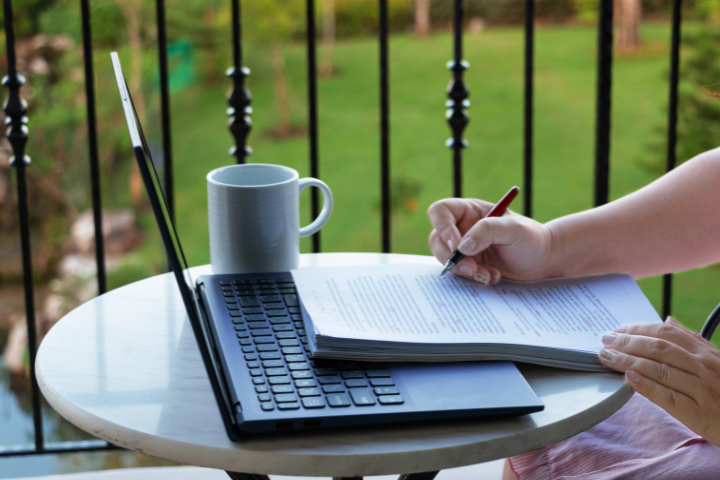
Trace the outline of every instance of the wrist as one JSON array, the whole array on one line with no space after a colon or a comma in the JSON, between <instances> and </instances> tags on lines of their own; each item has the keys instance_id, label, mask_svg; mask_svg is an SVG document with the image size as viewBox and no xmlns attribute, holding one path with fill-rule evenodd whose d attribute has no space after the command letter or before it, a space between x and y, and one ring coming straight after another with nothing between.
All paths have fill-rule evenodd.
<instances>
[{"instance_id":1,"label":"wrist","mask_svg":"<svg viewBox=\"0 0 720 480\"><path fill-rule=\"evenodd\" d=\"M555 278L569 276L571 275L567 267L568 263L566 259L568 250L563 244L563 240L562 231L554 220L544 224L547 238L548 249L542 278Z\"/></svg>"}]
</instances>

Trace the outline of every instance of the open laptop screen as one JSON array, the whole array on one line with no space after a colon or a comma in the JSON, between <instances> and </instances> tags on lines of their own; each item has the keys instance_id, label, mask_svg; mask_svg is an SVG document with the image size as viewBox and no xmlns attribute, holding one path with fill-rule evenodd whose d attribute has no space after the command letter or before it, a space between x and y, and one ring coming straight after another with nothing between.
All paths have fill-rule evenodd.
<instances>
[{"instance_id":1,"label":"open laptop screen","mask_svg":"<svg viewBox=\"0 0 720 480\"><path fill-rule=\"evenodd\" d=\"M180 269L176 274L181 273L190 289L195 287L176 231L168 209L164 194L152 159L151 154L126 82L118 56L116 52L112 52L111 57L121 97L132 142L135 149L141 148L143 155L136 155L140 165L143 176L147 176L146 186L148 187L148 194L156 199L150 198L154 208L158 208L161 217L173 252L168 252L172 264L176 261L178 265L172 265L174 271L176 266ZM158 218L159 224L162 220Z\"/></svg>"}]
</instances>

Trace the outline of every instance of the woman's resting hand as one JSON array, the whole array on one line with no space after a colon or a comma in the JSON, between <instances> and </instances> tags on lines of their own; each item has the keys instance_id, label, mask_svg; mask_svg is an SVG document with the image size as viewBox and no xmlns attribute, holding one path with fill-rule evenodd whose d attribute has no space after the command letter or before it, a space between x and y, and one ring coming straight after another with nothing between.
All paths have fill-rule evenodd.
<instances>
[{"instance_id":1,"label":"woman's resting hand","mask_svg":"<svg viewBox=\"0 0 720 480\"><path fill-rule=\"evenodd\" d=\"M437 201L428 209L428 216L434 228L429 238L429 247L438 260L444 264L458 246L466 257L451 271L455 274L483 284L497 282L502 277L517 280L532 280L546 278L552 240L550 231L546 226L526 217L507 211L502 217L484 218L494 205L480 200L451 198Z\"/></svg>"},{"instance_id":2,"label":"woman's resting hand","mask_svg":"<svg viewBox=\"0 0 720 480\"><path fill-rule=\"evenodd\" d=\"M605 348L599 353L603 364L617 371L625 372L628 383L635 391L669 412L672 416L711 443L720 446L720 351L699 335L683 328L671 317L663 324L632 325L617 328L614 332L603 337Z\"/></svg>"}]
</instances>

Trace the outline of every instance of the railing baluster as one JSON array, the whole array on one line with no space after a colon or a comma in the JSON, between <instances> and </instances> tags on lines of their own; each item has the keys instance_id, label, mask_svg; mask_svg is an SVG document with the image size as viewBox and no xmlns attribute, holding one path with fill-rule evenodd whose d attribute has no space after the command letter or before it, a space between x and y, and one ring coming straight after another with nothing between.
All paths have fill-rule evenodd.
<instances>
[{"instance_id":1,"label":"railing baluster","mask_svg":"<svg viewBox=\"0 0 720 480\"><path fill-rule=\"evenodd\" d=\"M107 291L105 258L104 253L104 239L102 225L102 207L99 160L98 155L98 143L96 109L96 102L94 82L91 25L89 0L81 0L81 11L83 46L83 55L85 78L85 88L88 136L91 182L91 192L95 233L95 246L97 273L98 293L103 294Z\"/></svg>"},{"instance_id":2,"label":"railing baluster","mask_svg":"<svg viewBox=\"0 0 720 480\"><path fill-rule=\"evenodd\" d=\"M613 0L600 0L599 8L598 39L597 93L596 112L595 177L594 205L598 206L607 203L609 196L610 142L611 112L612 57L613 41Z\"/></svg>"},{"instance_id":3,"label":"railing baluster","mask_svg":"<svg viewBox=\"0 0 720 480\"><path fill-rule=\"evenodd\" d=\"M667 142L667 163L666 167L668 172L675 168L676 162L677 124L678 94L680 50L681 34L681 12L682 0L673 0L673 6L670 69ZM672 292L672 274L666 274L663 278L663 295L662 318L664 319L671 314Z\"/></svg>"},{"instance_id":4,"label":"railing baluster","mask_svg":"<svg viewBox=\"0 0 720 480\"><path fill-rule=\"evenodd\" d=\"M469 122L467 110L470 104L468 99L469 91L463 80L463 72L469 68L469 64L462 60L463 48L463 19L464 13L463 0L455 0L454 7L454 23L453 27L454 37L454 60L447 63L447 68L453 72L453 77L447 89L447 94L450 99L446 103L446 118L452 131L452 138L447 140L446 146L453 150L453 181L455 197L462 197L462 151L468 144L463 138L463 133Z\"/></svg>"},{"instance_id":5,"label":"railing baluster","mask_svg":"<svg viewBox=\"0 0 720 480\"><path fill-rule=\"evenodd\" d=\"M315 0L307 0L306 5L306 26L308 89L308 111L309 133L310 173L311 177L319 178L319 158L317 104L317 76L316 53L316 33L315 10ZM311 191L311 219L315 219L319 213L319 202L318 189L314 187ZM320 231L312 236L312 245L313 253L320 253L321 247Z\"/></svg>"},{"instance_id":6,"label":"railing baluster","mask_svg":"<svg viewBox=\"0 0 720 480\"><path fill-rule=\"evenodd\" d=\"M524 215L532 218L533 178L533 114L534 100L533 96L534 92L534 0L526 0L525 25L524 101Z\"/></svg>"},{"instance_id":7,"label":"railing baluster","mask_svg":"<svg viewBox=\"0 0 720 480\"><path fill-rule=\"evenodd\" d=\"M156 0L156 18L157 26L159 63L160 83L161 107L161 119L163 138L163 152L164 190L165 198L171 218L174 218L173 162L172 155L171 126L169 84L167 49L167 42L165 12L165 4L164 0Z\"/></svg>"},{"instance_id":8,"label":"railing baluster","mask_svg":"<svg viewBox=\"0 0 720 480\"><path fill-rule=\"evenodd\" d=\"M27 195L26 168L31 160L25 153L28 136L26 110L26 104L19 90L25 82L25 78L18 74L15 47L15 39L12 0L3 0L4 8L4 22L6 39L8 75L3 79L3 83L9 90L9 95L4 107L7 128L6 134L13 151L11 166L15 167L17 176L18 202L21 242L26 319L28 338L29 362L34 427L35 447L38 452L42 452L44 448L44 438L40 394L35 373L35 361L37 346L37 334L34 301L34 293L29 218Z\"/></svg>"},{"instance_id":9,"label":"railing baluster","mask_svg":"<svg viewBox=\"0 0 720 480\"><path fill-rule=\"evenodd\" d=\"M388 9L387 0L379 0L380 56L380 124L381 146L381 191L382 213L381 223L382 229L382 253L390 253L391 249L391 205L390 177L389 98L388 31Z\"/></svg>"},{"instance_id":10,"label":"railing baluster","mask_svg":"<svg viewBox=\"0 0 720 480\"><path fill-rule=\"evenodd\" d=\"M251 96L245 84L245 78L250 74L250 70L242 66L241 19L240 0L232 0L233 58L233 67L227 70L227 75L233 79L233 88L228 100L230 107L227 112L230 118L230 131L235 141L235 146L230 149L230 154L235 156L238 164L245 163L246 157L252 154L252 149L246 145L247 138L252 127L250 116L252 112L251 104Z\"/></svg>"}]
</instances>

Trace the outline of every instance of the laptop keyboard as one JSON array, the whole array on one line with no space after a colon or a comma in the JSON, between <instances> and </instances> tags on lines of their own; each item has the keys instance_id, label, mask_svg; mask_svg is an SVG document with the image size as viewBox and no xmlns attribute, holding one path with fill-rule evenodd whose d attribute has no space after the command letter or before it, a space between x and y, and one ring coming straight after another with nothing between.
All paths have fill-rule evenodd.
<instances>
[{"instance_id":1,"label":"laptop keyboard","mask_svg":"<svg viewBox=\"0 0 720 480\"><path fill-rule=\"evenodd\" d=\"M261 407L263 411L332 408L340 408L354 406L396 405L404 402L390 374L383 364L327 360L311 360L308 355L309 349L297 292L292 278L241 280L219 282L245 361Z\"/></svg>"}]
</instances>

